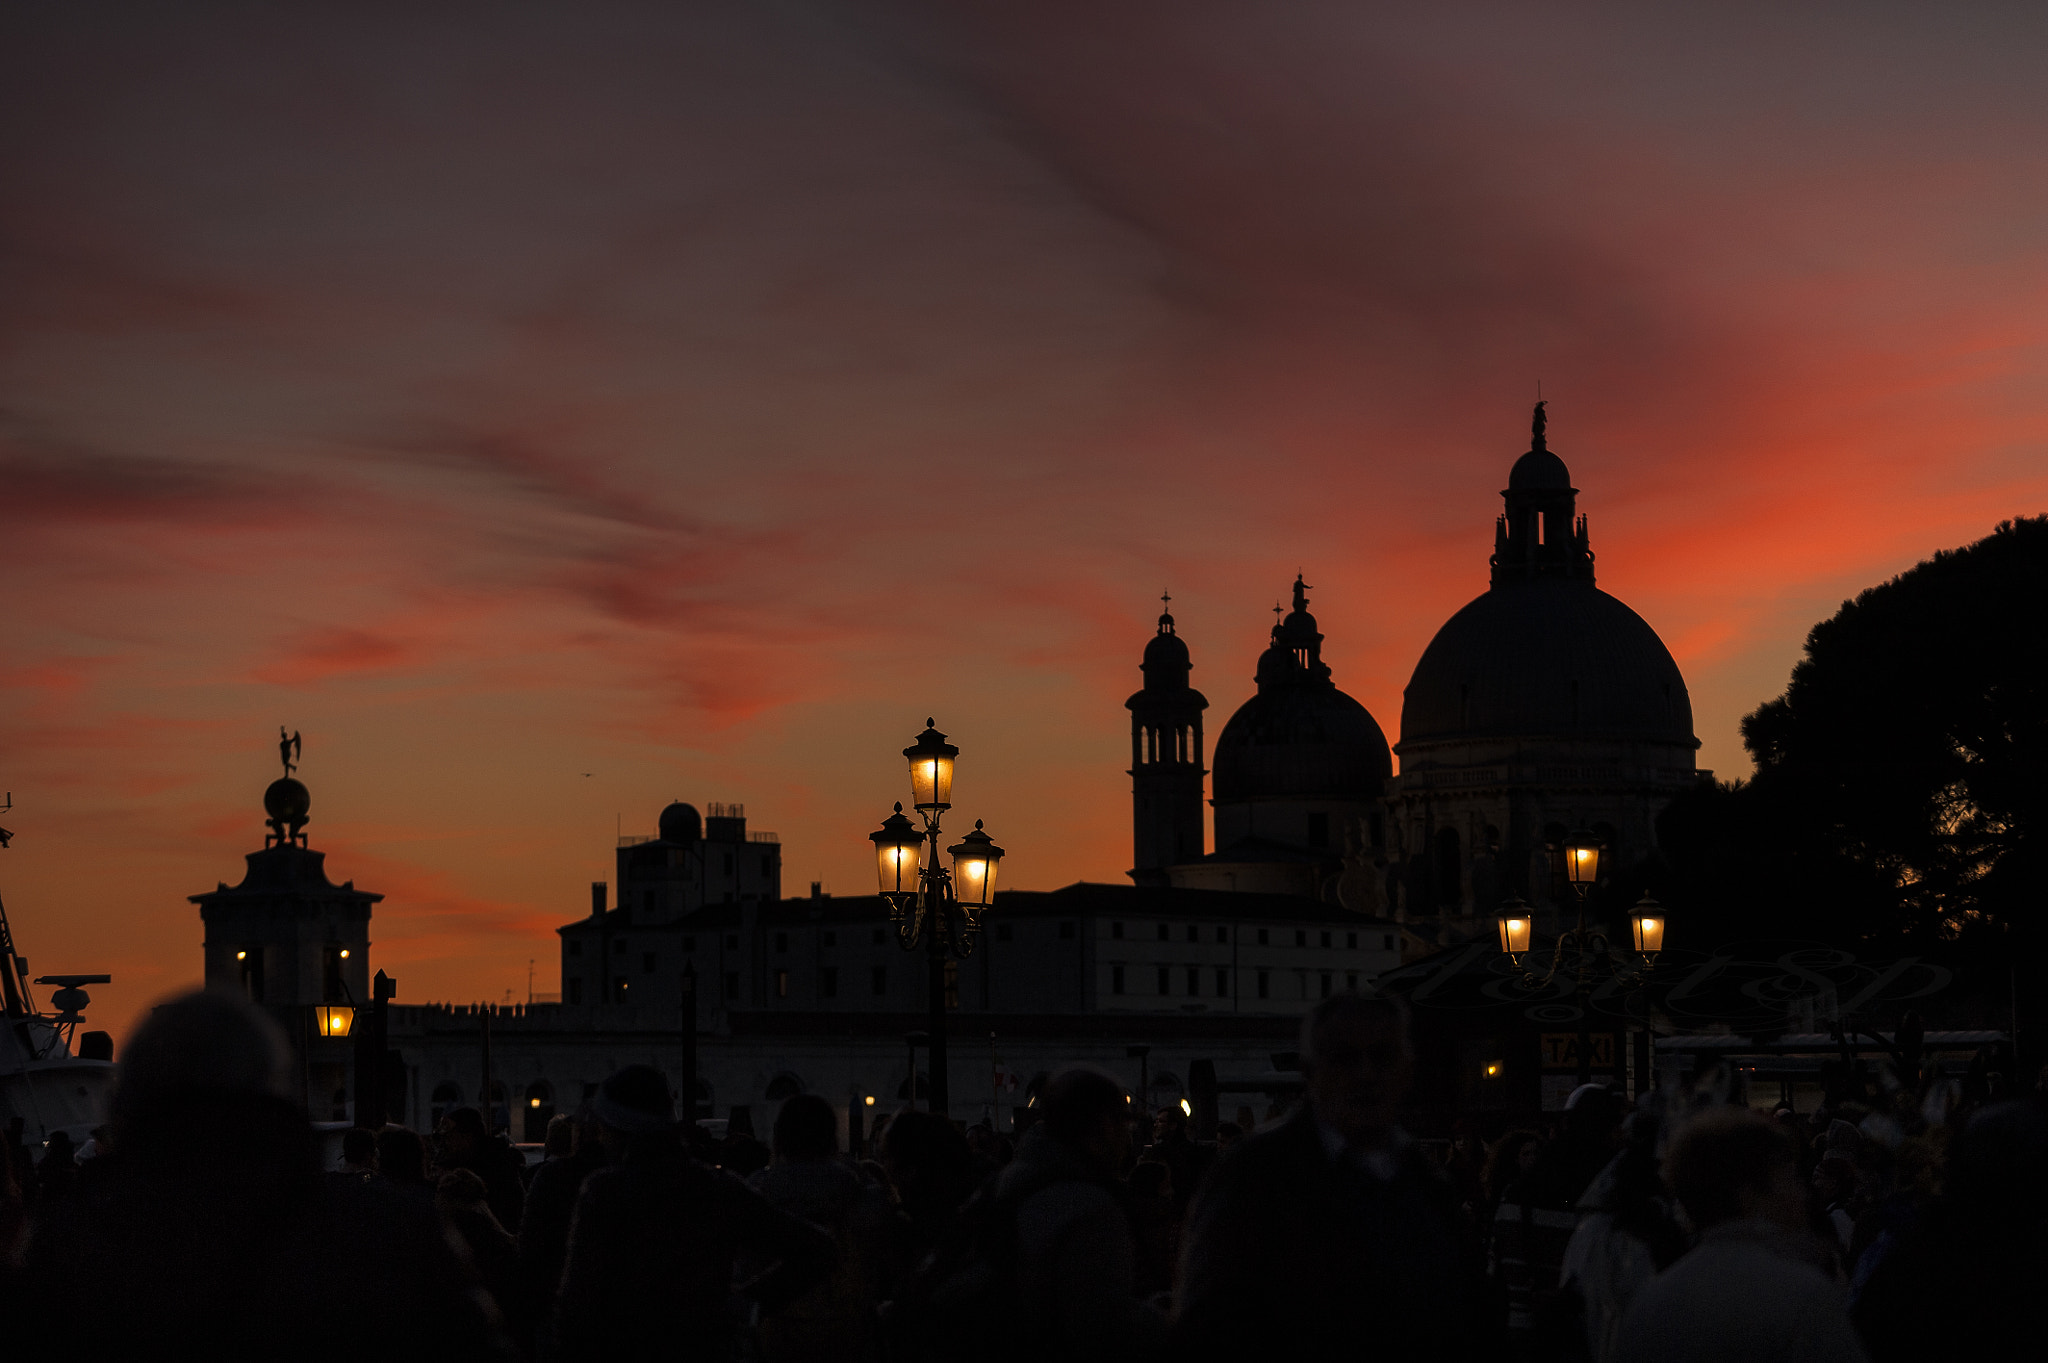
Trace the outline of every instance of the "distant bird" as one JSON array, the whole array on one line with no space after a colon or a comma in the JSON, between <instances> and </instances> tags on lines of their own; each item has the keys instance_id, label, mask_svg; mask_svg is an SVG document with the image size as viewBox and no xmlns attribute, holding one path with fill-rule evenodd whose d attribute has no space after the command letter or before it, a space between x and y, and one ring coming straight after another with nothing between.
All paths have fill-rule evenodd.
<instances>
[{"instance_id":1,"label":"distant bird","mask_svg":"<svg viewBox=\"0 0 2048 1363\"><path fill-rule=\"evenodd\" d=\"M589 777L593 774L589 772L581 773L585 777Z\"/></svg>"}]
</instances>

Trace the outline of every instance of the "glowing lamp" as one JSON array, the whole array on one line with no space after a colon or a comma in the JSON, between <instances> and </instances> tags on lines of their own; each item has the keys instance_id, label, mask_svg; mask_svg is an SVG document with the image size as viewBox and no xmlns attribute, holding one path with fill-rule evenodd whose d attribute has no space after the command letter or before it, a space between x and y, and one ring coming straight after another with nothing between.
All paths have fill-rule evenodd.
<instances>
[{"instance_id":1,"label":"glowing lamp","mask_svg":"<svg viewBox=\"0 0 2048 1363\"><path fill-rule=\"evenodd\" d=\"M1532 919L1528 906L1517 898L1505 902L1498 917L1498 932L1501 951L1514 959L1531 949Z\"/></svg>"},{"instance_id":2,"label":"glowing lamp","mask_svg":"<svg viewBox=\"0 0 2048 1363\"><path fill-rule=\"evenodd\" d=\"M350 958L350 952L348 948L344 948L339 951L339 959L346 960Z\"/></svg>"},{"instance_id":3,"label":"glowing lamp","mask_svg":"<svg viewBox=\"0 0 2048 1363\"><path fill-rule=\"evenodd\" d=\"M345 1005L322 1004L315 1007L315 1017L319 1036L335 1038L345 1038L350 1034L355 1009Z\"/></svg>"},{"instance_id":4,"label":"glowing lamp","mask_svg":"<svg viewBox=\"0 0 2048 1363\"><path fill-rule=\"evenodd\" d=\"M1599 873L1602 851L1600 842L1594 833L1581 829L1568 833L1564 847L1566 880L1576 889L1583 891L1596 883Z\"/></svg>"},{"instance_id":5,"label":"glowing lamp","mask_svg":"<svg viewBox=\"0 0 2048 1363\"><path fill-rule=\"evenodd\" d=\"M945 735L933 727L934 721L928 718L927 727L910 747L902 750L909 762L913 789L913 806L920 811L943 811L951 807L951 787L958 748L945 741Z\"/></svg>"},{"instance_id":6,"label":"glowing lamp","mask_svg":"<svg viewBox=\"0 0 2048 1363\"><path fill-rule=\"evenodd\" d=\"M870 838L876 847L879 886L882 896L911 894L916 891L923 838L903 814L900 802L894 812Z\"/></svg>"},{"instance_id":7,"label":"glowing lamp","mask_svg":"<svg viewBox=\"0 0 2048 1363\"><path fill-rule=\"evenodd\" d=\"M870 1107L874 1105L876 1101L874 1095L866 1095L863 1100L865 1105Z\"/></svg>"},{"instance_id":8,"label":"glowing lamp","mask_svg":"<svg viewBox=\"0 0 2048 1363\"><path fill-rule=\"evenodd\" d=\"M955 898L971 915L991 906L1000 861L1004 853L984 832L982 822L977 820L975 828L947 851L952 858L952 870Z\"/></svg>"},{"instance_id":9,"label":"glowing lamp","mask_svg":"<svg viewBox=\"0 0 2048 1363\"><path fill-rule=\"evenodd\" d=\"M1654 898L1645 897L1633 907L1631 921L1635 950L1651 959L1662 949L1666 923L1664 911Z\"/></svg>"},{"instance_id":10,"label":"glowing lamp","mask_svg":"<svg viewBox=\"0 0 2048 1363\"><path fill-rule=\"evenodd\" d=\"M1184 1116L1192 1116L1192 1111L1191 1105L1188 1099L1184 1098L1179 1101L1179 1106Z\"/></svg>"},{"instance_id":11,"label":"glowing lamp","mask_svg":"<svg viewBox=\"0 0 2048 1363\"><path fill-rule=\"evenodd\" d=\"M246 960L248 954L246 950L241 950L236 953L236 958L238 961L242 961Z\"/></svg>"},{"instance_id":12,"label":"glowing lamp","mask_svg":"<svg viewBox=\"0 0 2048 1363\"><path fill-rule=\"evenodd\" d=\"M1484 1072L1487 1078L1491 1078L1498 1077L1501 1071L1501 1064L1498 1062L1490 1062L1485 1067Z\"/></svg>"}]
</instances>

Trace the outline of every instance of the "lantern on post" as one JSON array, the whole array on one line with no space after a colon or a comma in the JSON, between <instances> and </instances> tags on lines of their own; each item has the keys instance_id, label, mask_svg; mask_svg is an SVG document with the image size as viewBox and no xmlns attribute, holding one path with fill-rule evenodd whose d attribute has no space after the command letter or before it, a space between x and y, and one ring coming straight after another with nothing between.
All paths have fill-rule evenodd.
<instances>
[{"instance_id":1,"label":"lantern on post","mask_svg":"<svg viewBox=\"0 0 2048 1363\"><path fill-rule=\"evenodd\" d=\"M1004 853L983 830L983 823L977 819L974 830L947 851L951 857L954 892L958 903L972 921L992 905L999 864Z\"/></svg>"},{"instance_id":2,"label":"lantern on post","mask_svg":"<svg viewBox=\"0 0 2048 1363\"><path fill-rule=\"evenodd\" d=\"M1528 905L1518 898L1512 898L1503 904L1498 920L1498 932L1501 951L1509 956L1511 963L1519 965L1520 959L1530 948L1532 932L1532 919Z\"/></svg>"},{"instance_id":3,"label":"lantern on post","mask_svg":"<svg viewBox=\"0 0 2048 1363\"><path fill-rule=\"evenodd\" d=\"M882 897L914 896L919 888L919 871L924 835L915 829L898 802L893 813L870 838L876 847L879 890Z\"/></svg>"},{"instance_id":4,"label":"lantern on post","mask_svg":"<svg viewBox=\"0 0 2048 1363\"><path fill-rule=\"evenodd\" d=\"M315 1006L315 1017L318 1034L323 1037L346 1038L351 1030L355 1009L349 1005L323 1004Z\"/></svg>"},{"instance_id":5,"label":"lantern on post","mask_svg":"<svg viewBox=\"0 0 2048 1363\"><path fill-rule=\"evenodd\" d=\"M950 808L951 783L959 748L946 742L946 736L935 728L935 721L928 718L927 727L903 753L909 762L913 789L913 806L920 811L942 812Z\"/></svg>"},{"instance_id":6,"label":"lantern on post","mask_svg":"<svg viewBox=\"0 0 2048 1363\"><path fill-rule=\"evenodd\" d=\"M1598 879L1602 857L1601 843L1594 833L1580 828L1568 834L1564 844L1565 868L1566 878L1573 890L1583 897Z\"/></svg>"},{"instance_id":7,"label":"lantern on post","mask_svg":"<svg viewBox=\"0 0 2048 1363\"><path fill-rule=\"evenodd\" d=\"M1666 922L1664 912L1658 902L1646 896L1635 905L1631 913L1631 921L1634 949L1645 957L1646 963L1654 963L1655 956L1662 949Z\"/></svg>"}]
</instances>

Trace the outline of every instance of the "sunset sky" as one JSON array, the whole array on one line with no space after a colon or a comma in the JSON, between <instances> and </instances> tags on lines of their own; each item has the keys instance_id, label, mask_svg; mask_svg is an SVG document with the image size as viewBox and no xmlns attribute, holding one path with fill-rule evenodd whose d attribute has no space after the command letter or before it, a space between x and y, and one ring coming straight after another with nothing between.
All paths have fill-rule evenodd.
<instances>
[{"instance_id":1,"label":"sunset sky","mask_svg":"<svg viewBox=\"0 0 2048 1363\"><path fill-rule=\"evenodd\" d=\"M336 879L381 892L373 957L413 1003L556 987L556 925L583 912L619 833L649 833L668 799L737 801L784 842L785 890L872 891L865 836L905 791L901 750L930 714L962 747L956 815L987 820L1018 888L1120 878L1130 858L1126 711L1162 588L1169 588L1217 729L1246 694L1274 603L1303 569L1337 680L1395 733L1406 676L1437 625L1484 586L1494 513L1539 383L1590 523L1601 583L1656 626L1689 678L1704 766L1741 776L1740 716L1780 691L1807 629L1852 592L2048 504L2048 12L2037 6L1055 4L11 5L0 25L0 783L15 799L0 889L33 972L108 970L91 1022L119 1031L145 1002L199 979L201 926L187 895L240 879L283 723L304 733L312 837Z\"/></svg>"}]
</instances>

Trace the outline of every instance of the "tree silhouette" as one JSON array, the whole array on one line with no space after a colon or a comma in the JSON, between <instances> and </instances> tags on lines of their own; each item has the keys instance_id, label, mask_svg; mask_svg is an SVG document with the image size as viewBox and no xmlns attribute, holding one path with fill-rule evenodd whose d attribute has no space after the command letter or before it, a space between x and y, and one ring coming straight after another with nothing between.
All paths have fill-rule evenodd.
<instances>
[{"instance_id":1,"label":"tree silhouette","mask_svg":"<svg viewBox=\"0 0 2048 1363\"><path fill-rule=\"evenodd\" d=\"M2002 523L1990 537L1936 557L1862 594L1813 629L1785 694L1746 717L1742 734L1758 768L1751 782L1700 790L1674 803L1661 822L1674 900L1710 896L1724 927L1826 936L1832 940L1881 939L2009 951L2038 943L2043 899L2048 887L2048 517Z\"/></svg>"}]
</instances>

